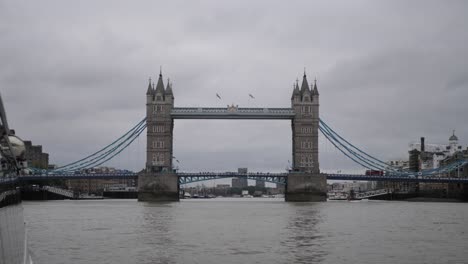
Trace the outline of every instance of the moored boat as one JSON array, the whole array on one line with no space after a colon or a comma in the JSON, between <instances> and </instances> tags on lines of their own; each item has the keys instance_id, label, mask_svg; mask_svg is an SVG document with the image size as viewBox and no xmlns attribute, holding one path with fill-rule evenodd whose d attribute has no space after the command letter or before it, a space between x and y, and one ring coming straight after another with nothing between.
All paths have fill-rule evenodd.
<instances>
[{"instance_id":1,"label":"moored boat","mask_svg":"<svg viewBox=\"0 0 468 264\"><path fill-rule=\"evenodd\" d=\"M0 264L31 264L32 262L28 250L27 235L24 221L23 210L21 203L21 195L18 183L18 176L24 171L22 157L25 149L23 141L18 137L14 135L14 131L9 129L4 108L2 99L0 94L0 161L1 165L0 176Z\"/></svg>"}]
</instances>

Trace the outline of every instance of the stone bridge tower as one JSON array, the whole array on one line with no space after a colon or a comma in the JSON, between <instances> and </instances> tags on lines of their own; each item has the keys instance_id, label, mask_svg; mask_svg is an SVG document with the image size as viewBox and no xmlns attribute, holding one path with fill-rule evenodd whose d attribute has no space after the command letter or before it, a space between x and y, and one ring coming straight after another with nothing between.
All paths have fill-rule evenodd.
<instances>
[{"instance_id":1,"label":"stone bridge tower","mask_svg":"<svg viewBox=\"0 0 468 264\"><path fill-rule=\"evenodd\" d=\"M179 189L178 178L174 171L172 166L173 154L173 120L171 116L171 112L174 106L174 97L172 89L172 85L168 79L166 87L164 85L161 71L155 87L150 78L146 95L147 127L146 169L138 175L138 201L179 201Z\"/></svg>"},{"instance_id":2,"label":"stone bridge tower","mask_svg":"<svg viewBox=\"0 0 468 264\"><path fill-rule=\"evenodd\" d=\"M147 147L146 170L152 172L165 172L172 171L173 141L173 120L170 114L174 104L174 98L172 90L172 85L168 79L166 88L164 88L162 73L160 74L155 88L150 79L150 81L146 95L147 99L146 107L147 115Z\"/></svg>"},{"instance_id":3,"label":"stone bridge tower","mask_svg":"<svg viewBox=\"0 0 468 264\"><path fill-rule=\"evenodd\" d=\"M309 86L307 79L306 73L304 72L302 83L299 89L298 79L294 85L291 100L291 106L294 110L295 116L292 120L292 169L288 177L288 181L285 194L286 201L325 201L327 188L326 183L326 177L320 174L319 166L318 141L319 119L319 94L316 79L313 85Z\"/></svg>"},{"instance_id":4,"label":"stone bridge tower","mask_svg":"<svg viewBox=\"0 0 468 264\"><path fill-rule=\"evenodd\" d=\"M293 92L291 100L291 105L295 112L295 117L292 121L292 138L293 142L292 146L293 160L292 165L293 171L298 171L319 173L318 146L319 107L319 95L316 81L315 79L314 84L309 87L306 74L304 72L301 88L299 89L298 80L294 86Z\"/></svg>"}]
</instances>

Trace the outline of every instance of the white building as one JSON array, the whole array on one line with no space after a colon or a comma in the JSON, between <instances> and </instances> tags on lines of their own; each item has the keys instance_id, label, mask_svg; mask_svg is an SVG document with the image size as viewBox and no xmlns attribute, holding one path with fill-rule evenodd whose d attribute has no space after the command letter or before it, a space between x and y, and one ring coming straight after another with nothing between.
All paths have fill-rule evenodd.
<instances>
[{"instance_id":1,"label":"white building","mask_svg":"<svg viewBox=\"0 0 468 264\"><path fill-rule=\"evenodd\" d=\"M424 152L427 153L422 156L424 156L421 160L421 170L427 169L438 168L440 165L440 161L441 161L450 156L451 156L457 152L462 150L462 146L459 145L457 136L455 135L455 131L452 132L454 133L450 136L448 144L424 144ZM421 152L421 143L414 142L409 144L409 151L415 149Z\"/></svg>"}]
</instances>

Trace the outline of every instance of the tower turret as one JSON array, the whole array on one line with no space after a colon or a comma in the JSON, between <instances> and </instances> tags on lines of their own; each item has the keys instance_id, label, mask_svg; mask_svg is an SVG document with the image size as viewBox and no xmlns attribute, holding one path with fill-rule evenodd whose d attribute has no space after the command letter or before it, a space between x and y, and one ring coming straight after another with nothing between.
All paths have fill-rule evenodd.
<instances>
[{"instance_id":1,"label":"tower turret","mask_svg":"<svg viewBox=\"0 0 468 264\"><path fill-rule=\"evenodd\" d=\"M153 96L154 98L154 82L152 87L152 81L150 76L148 86L146 94L147 100L147 105L151 103L154 99Z\"/></svg>"},{"instance_id":2,"label":"tower turret","mask_svg":"<svg viewBox=\"0 0 468 264\"><path fill-rule=\"evenodd\" d=\"M312 92L311 91L312 99L312 104L317 105L319 104L319 94L317 86L317 81L315 78L314 83L313 87L311 84L311 90ZM318 112L318 107L317 110Z\"/></svg>"},{"instance_id":3,"label":"tower turret","mask_svg":"<svg viewBox=\"0 0 468 264\"><path fill-rule=\"evenodd\" d=\"M172 88L172 84L168 78L167 83L167 84L165 92L165 101L172 104L171 105L175 104L174 103L174 98Z\"/></svg>"},{"instance_id":4,"label":"tower turret","mask_svg":"<svg viewBox=\"0 0 468 264\"><path fill-rule=\"evenodd\" d=\"M293 92L291 97L292 105L293 107L294 103L300 102L301 99L301 95L298 84L298 80L297 79L295 83L293 83Z\"/></svg>"},{"instance_id":5,"label":"tower turret","mask_svg":"<svg viewBox=\"0 0 468 264\"><path fill-rule=\"evenodd\" d=\"M152 94L151 77L149 78L149 82L147 90L146 95L151 95Z\"/></svg>"},{"instance_id":6,"label":"tower turret","mask_svg":"<svg viewBox=\"0 0 468 264\"><path fill-rule=\"evenodd\" d=\"M292 102L292 107L295 112L295 117L292 121L293 139L293 170L298 171L319 173L318 154L318 98L315 102L314 99L317 95L312 96L313 87L310 89L305 71L300 91L297 84L297 91L299 89L298 100ZM295 93L293 93L293 97L295 97Z\"/></svg>"},{"instance_id":7,"label":"tower turret","mask_svg":"<svg viewBox=\"0 0 468 264\"><path fill-rule=\"evenodd\" d=\"M303 79L301 87L301 91L302 101L305 102L310 102L311 100L311 91L310 91L307 79L306 73L304 71Z\"/></svg>"},{"instance_id":8,"label":"tower turret","mask_svg":"<svg viewBox=\"0 0 468 264\"><path fill-rule=\"evenodd\" d=\"M315 78L313 87L312 91L312 95L319 95L318 89L317 86L317 78L316 80Z\"/></svg>"},{"instance_id":9,"label":"tower turret","mask_svg":"<svg viewBox=\"0 0 468 264\"><path fill-rule=\"evenodd\" d=\"M155 100L158 101L164 101L164 93L165 95L164 85L162 77L162 72L160 72L157 84L156 83L156 88L154 94L155 92Z\"/></svg>"},{"instance_id":10,"label":"tower turret","mask_svg":"<svg viewBox=\"0 0 468 264\"><path fill-rule=\"evenodd\" d=\"M172 91L172 85L168 79L166 90L164 87L162 72L160 71L159 77L155 88L153 84L150 94L147 93L147 146L147 158L146 167L147 171L152 172L172 171L172 153L173 121L171 116L171 112L174 105L174 97Z\"/></svg>"}]
</instances>

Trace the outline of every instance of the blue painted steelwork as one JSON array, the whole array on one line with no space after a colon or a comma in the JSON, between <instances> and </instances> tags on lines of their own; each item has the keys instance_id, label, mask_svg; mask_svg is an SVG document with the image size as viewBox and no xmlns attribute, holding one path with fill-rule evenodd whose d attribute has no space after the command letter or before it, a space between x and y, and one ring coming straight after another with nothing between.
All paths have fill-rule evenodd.
<instances>
[{"instance_id":1,"label":"blue painted steelwork","mask_svg":"<svg viewBox=\"0 0 468 264\"><path fill-rule=\"evenodd\" d=\"M179 181L180 184L185 184L209 180L237 177L241 178L245 177L249 179L281 184L287 184L288 173L247 173L227 172L221 173L205 172L203 173L178 173ZM444 183L468 183L468 178L443 177L433 176L404 176L392 175L376 176L347 174L322 174L326 176L327 180L341 180L364 181L382 181L405 182L421 182ZM19 181L38 180L45 180L60 179L64 180L79 179L133 179L137 180L138 176L137 173L131 172L126 173L74 174L53 174L33 175L19 176ZM5 180L5 183L10 183L17 179Z\"/></svg>"},{"instance_id":2,"label":"blue painted steelwork","mask_svg":"<svg viewBox=\"0 0 468 264\"><path fill-rule=\"evenodd\" d=\"M386 176L373 176L363 175L341 174L326 174L327 180L341 180L364 181L378 181L401 182L415 182L438 183L468 183L468 178L443 177L439 177L431 176L432 177L424 176L423 177L417 176L413 176L409 177L405 176L390 175Z\"/></svg>"},{"instance_id":3,"label":"blue painted steelwork","mask_svg":"<svg viewBox=\"0 0 468 264\"><path fill-rule=\"evenodd\" d=\"M132 172L127 173L110 173L104 174L106 173L88 174L71 174L73 173L67 174L53 174L31 175L19 176L20 181L37 180L53 180L58 179L62 180L85 179L137 179L137 174Z\"/></svg>"},{"instance_id":4,"label":"blue painted steelwork","mask_svg":"<svg viewBox=\"0 0 468 264\"><path fill-rule=\"evenodd\" d=\"M402 170L392 166L370 155L358 148L346 140L333 130L322 120L320 120L319 129L326 138L328 140L341 152L347 157L367 169L385 171L387 175L412 177L417 173L406 170ZM468 164L468 160L459 160L453 163L434 169L428 169L418 172L418 176L425 176L432 177L436 175L446 174L456 170Z\"/></svg>"},{"instance_id":5,"label":"blue painted steelwork","mask_svg":"<svg viewBox=\"0 0 468 264\"><path fill-rule=\"evenodd\" d=\"M39 173L40 174L55 173L53 174L61 173L70 174L80 170L89 168L96 167L108 161L113 158L119 154L131 144L146 129L146 118L143 118L140 122L128 131L122 136L100 150L86 157L79 160L60 167L52 170L43 170L35 168L30 168L35 174Z\"/></svg>"},{"instance_id":6,"label":"blue painted steelwork","mask_svg":"<svg viewBox=\"0 0 468 264\"><path fill-rule=\"evenodd\" d=\"M216 179L231 178L235 177L240 178L245 178L253 180L256 180L273 183L284 185L287 183L287 173L244 173L227 172L223 173L178 173L179 179L179 184L184 184L203 181Z\"/></svg>"}]
</instances>

